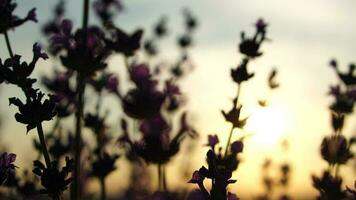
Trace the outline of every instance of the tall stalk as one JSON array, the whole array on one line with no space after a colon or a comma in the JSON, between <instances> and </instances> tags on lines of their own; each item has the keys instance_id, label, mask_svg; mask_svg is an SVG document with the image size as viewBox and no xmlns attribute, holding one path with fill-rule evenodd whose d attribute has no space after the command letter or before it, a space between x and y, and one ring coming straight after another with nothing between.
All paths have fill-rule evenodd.
<instances>
[{"instance_id":1,"label":"tall stalk","mask_svg":"<svg viewBox=\"0 0 356 200\"><path fill-rule=\"evenodd\" d=\"M100 199L102 200L106 200L106 189L105 182L105 178L100 178L100 183L101 195Z\"/></svg>"},{"instance_id":2,"label":"tall stalk","mask_svg":"<svg viewBox=\"0 0 356 200\"><path fill-rule=\"evenodd\" d=\"M228 152L228 149L230 145L233 132L234 128L235 128L234 125L232 125L230 130L226 146L224 154L224 157L226 157ZM237 107L238 105L238 100L240 95L241 87L241 82L239 85L238 83L236 98L234 105L234 107Z\"/></svg>"},{"instance_id":3,"label":"tall stalk","mask_svg":"<svg viewBox=\"0 0 356 200\"><path fill-rule=\"evenodd\" d=\"M14 56L11 46L8 34L7 33L6 31L4 34L7 48L10 56L11 58L14 57Z\"/></svg>"},{"instance_id":4,"label":"tall stalk","mask_svg":"<svg viewBox=\"0 0 356 200\"><path fill-rule=\"evenodd\" d=\"M76 114L76 128L75 135L74 154L75 160L74 179L72 187L71 195L71 199L74 200L80 200L81 198L80 183L81 160L82 140L81 134L82 130L82 123L84 103L85 79L84 75L79 72L78 71L77 84L77 89L76 87L77 95L77 102L78 104ZM83 22L82 27L85 32L88 26L89 16L89 0L84 0L83 5ZM87 38L84 39L87 40Z\"/></svg>"},{"instance_id":5,"label":"tall stalk","mask_svg":"<svg viewBox=\"0 0 356 200\"><path fill-rule=\"evenodd\" d=\"M72 200L78 200L81 198L80 183L81 160L82 140L81 134L82 130L82 122L83 114L84 102L85 80L83 76L79 74L78 76L77 85L77 98L78 104L76 114L75 136L74 151L75 163L74 176L74 180L73 182L71 196L72 194Z\"/></svg>"},{"instance_id":6,"label":"tall stalk","mask_svg":"<svg viewBox=\"0 0 356 200\"><path fill-rule=\"evenodd\" d=\"M47 168L51 168L51 161L50 157L46 143L44 134L42 126L42 123L38 123L36 127L37 129L38 136L40 141L40 143ZM11 45L9 37L7 32L5 32L4 35L6 43L6 44L10 57L13 58L14 56ZM28 92L27 94L27 90L25 88L21 88L25 95L27 99L30 98ZM53 197L54 200L59 200L61 199L59 195Z\"/></svg>"}]
</instances>

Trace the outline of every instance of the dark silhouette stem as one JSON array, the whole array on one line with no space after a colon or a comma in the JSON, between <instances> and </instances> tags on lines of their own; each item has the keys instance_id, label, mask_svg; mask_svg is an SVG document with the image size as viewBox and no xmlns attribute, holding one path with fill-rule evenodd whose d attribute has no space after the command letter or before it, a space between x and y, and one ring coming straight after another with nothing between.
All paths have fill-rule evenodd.
<instances>
[{"instance_id":1,"label":"dark silhouette stem","mask_svg":"<svg viewBox=\"0 0 356 200\"><path fill-rule=\"evenodd\" d=\"M43 130L42 125L40 122L37 126L37 130L40 142L42 148L42 152L44 157L47 168L51 168L51 161L49 153L47 147L45 139ZM52 198L55 200L59 200L61 199L59 195L57 195Z\"/></svg>"},{"instance_id":2,"label":"dark silhouette stem","mask_svg":"<svg viewBox=\"0 0 356 200\"><path fill-rule=\"evenodd\" d=\"M161 191L162 185L162 181L161 183L162 178L161 169L161 164L159 164L157 165L158 173L158 191Z\"/></svg>"},{"instance_id":3,"label":"dark silhouette stem","mask_svg":"<svg viewBox=\"0 0 356 200\"><path fill-rule=\"evenodd\" d=\"M78 76L77 85L77 92L78 96L77 99L78 101L78 105L76 113L76 126L75 137L74 152L75 160L74 179L72 191L72 199L75 200L79 200L81 196L80 185L80 180L81 160L82 140L81 136L82 128L82 121L83 113L84 101L85 81L83 76L79 74Z\"/></svg>"},{"instance_id":4,"label":"dark silhouette stem","mask_svg":"<svg viewBox=\"0 0 356 200\"><path fill-rule=\"evenodd\" d=\"M232 136L233 131L234 129L234 127L233 124L230 130L229 135L226 146L224 156L225 158L227 155L228 151Z\"/></svg>"},{"instance_id":5,"label":"dark silhouette stem","mask_svg":"<svg viewBox=\"0 0 356 200\"><path fill-rule=\"evenodd\" d=\"M162 181L163 191L166 192L167 190L167 184L166 175L165 166L163 165L161 166L162 174Z\"/></svg>"},{"instance_id":6,"label":"dark silhouette stem","mask_svg":"<svg viewBox=\"0 0 356 200\"><path fill-rule=\"evenodd\" d=\"M81 158L82 142L81 134L82 130L82 119L83 113L84 101L83 96L84 98L85 84L84 75L79 73L78 71L77 84L77 91L76 89L78 96L77 95L78 104L76 114L76 129L75 133L74 154L75 165L74 174L74 180L72 185L71 198L73 200L81 200L80 181ZM82 27L85 31L87 29L89 20L89 0L84 0L83 5L83 16ZM85 40L87 40L87 36L85 34Z\"/></svg>"},{"instance_id":7,"label":"dark silhouette stem","mask_svg":"<svg viewBox=\"0 0 356 200\"><path fill-rule=\"evenodd\" d=\"M225 150L224 157L226 157L228 152L229 146L230 145L233 132L234 128L235 128L234 125L232 125L230 130L229 135L226 146ZM238 106L238 102L240 94L241 88L241 84L242 83L238 84L237 90L236 99L234 106L234 107ZM238 118L237 120L239 120Z\"/></svg>"},{"instance_id":8,"label":"dark silhouette stem","mask_svg":"<svg viewBox=\"0 0 356 200\"><path fill-rule=\"evenodd\" d=\"M11 58L15 56L14 55L11 47L11 44L7 33L6 30L4 34L7 47L9 54Z\"/></svg>"},{"instance_id":9,"label":"dark silhouette stem","mask_svg":"<svg viewBox=\"0 0 356 200\"><path fill-rule=\"evenodd\" d=\"M101 195L100 199L102 200L106 200L106 189L105 182L105 178L100 178L100 183Z\"/></svg>"},{"instance_id":10,"label":"dark silhouette stem","mask_svg":"<svg viewBox=\"0 0 356 200\"><path fill-rule=\"evenodd\" d=\"M87 29L88 25L89 17L89 0L84 0L83 11L83 25L82 23L83 29Z\"/></svg>"},{"instance_id":11,"label":"dark silhouette stem","mask_svg":"<svg viewBox=\"0 0 356 200\"><path fill-rule=\"evenodd\" d=\"M47 149L47 145L46 144L44 135L42 125L40 122L37 126L37 130L40 142L42 149L43 154L47 168L50 168L51 166L51 162L49 154Z\"/></svg>"}]
</instances>

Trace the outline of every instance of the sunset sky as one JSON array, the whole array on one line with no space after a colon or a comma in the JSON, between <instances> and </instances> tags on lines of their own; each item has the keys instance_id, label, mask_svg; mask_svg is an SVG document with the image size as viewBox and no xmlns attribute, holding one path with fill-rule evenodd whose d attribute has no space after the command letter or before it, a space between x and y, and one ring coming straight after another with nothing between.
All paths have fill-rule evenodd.
<instances>
[{"instance_id":1,"label":"sunset sky","mask_svg":"<svg viewBox=\"0 0 356 200\"><path fill-rule=\"evenodd\" d=\"M254 22L261 17L269 23L267 36L272 40L262 46L263 56L250 64L250 70L256 73L256 77L243 86L241 100L245 109L242 114L250 119L245 131L236 131L233 137L237 138L243 135L252 135L246 139L243 163L234 177L238 181L230 188L248 199L256 195L259 190L261 166L266 156L278 162L288 160L292 165L292 178L291 193L296 196L305 196L316 193L312 187L311 174L319 173L328 166L320 157L319 150L321 139L331 131L328 107L332 99L326 96L330 85L337 83L337 78L328 63L331 58L336 58L344 70L350 62L356 62L356 36L355 13L356 1L348 0L341 1L329 0L202 0L124 0L125 10L117 18L116 23L130 32L140 27L149 29L163 14L169 18L170 36L163 41L161 59L170 61L178 55L174 44L177 34L183 33L181 12L182 8L188 7L199 20L199 27L194 37L195 45L190 51L196 68L182 83L183 90L189 98L187 109L194 125L202 136L194 158L193 169L199 168L203 162L207 148L202 146L206 141L205 135L214 133L219 134L222 144L225 144L230 126L224 122L220 111L229 109L236 89L230 77L230 69L239 63L241 56L238 52L238 44L242 30L252 34ZM31 146L32 138L36 137L34 130L26 136L24 125L16 123L13 116L16 110L14 107L8 108L8 97L19 93L17 88L0 86L1 100L0 110L5 140L0 142L18 154L19 163L32 161L36 155L28 158L26 153ZM39 24L29 23L9 33L15 53L23 55L26 59L31 59L31 46L36 41L44 41L39 30L41 25L48 20L56 1L29 0L18 0L19 7L17 13L23 17L29 8L36 6ZM68 1L68 15L78 27L81 22L81 1ZM266 84L269 71L275 67L279 72L278 77L281 87L270 93ZM345 177L345 183L351 185L356 178L355 163L349 163L348 167L341 168L341 172ZM110 61L110 70L120 72L124 69L121 57L113 57ZM356 116L348 119L345 135L350 136L356 133ZM36 71L36 76L49 72L52 66L51 61L45 62L41 61ZM281 154L280 142L285 138L289 140L290 148L287 154ZM0 37L0 58L8 57L4 39ZM257 99L267 98L270 105L264 109L258 106ZM118 179L113 176L108 179L113 182ZM98 23L92 18L89 23ZM50 127L50 123L45 123Z\"/></svg>"}]
</instances>

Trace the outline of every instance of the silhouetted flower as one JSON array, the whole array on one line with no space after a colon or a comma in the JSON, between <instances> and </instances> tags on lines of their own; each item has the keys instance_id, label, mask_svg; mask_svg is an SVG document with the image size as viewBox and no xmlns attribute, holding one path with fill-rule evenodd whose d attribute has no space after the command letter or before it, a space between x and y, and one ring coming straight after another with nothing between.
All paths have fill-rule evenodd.
<instances>
[{"instance_id":1,"label":"silhouetted flower","mask_svg":"<svg viewBox=\"0 0 356 200\"><path fill-rule=\"evenodd\" d=\"M86 29L79 29L74 33L72 33L72 22L68 20L63 20L60 28L60 32L54 35L51 39L52 47L60 51L66 52L60 56L63 65L69 69L75 70L82 74L87 76L93 74L93 73L106 67L105 60L109 54L106 44L104 40L104 33L97 27L93 26Z\"/></svg>"},{"instance_id":2,"label":"silhouetted flower","mask_svg":"<svg viewBox=\"0 0 356 200\"><path fill-rule=\"evenodd\" d=\"M42 77L42 82L46 87L48 89L55 94L55 98L57 102L56 106L56 110L58 115L58 117L66 117L72 114L76 109L77 102L76 95L76 91L71 87L70 83L70 79L72 76L74 74L68 71L66 72L55 71L54 73L54 77L45 77L47 76Z\"/></svg>"},{"instance_id":3,"label":"silhouetted flower","mask_svg":"<svg viewBox=\"0 0 356 200\"><path fill-rule=\"evenodd\" d=\"M333 86L335 87L331 87L329 94L333 96L335 99L331 106L330 107L331 110L339 114L349 114L353 112L353 108L356 101L355 89L348 89L348 88L344 90L341 89L340 86Z\"/></svg>"},{"instance_id":4,"label":"silhouetted flower","mask_svg":"<svg viewBox=\"0 0 356 200\"><path fill-rule=\"evenodd\" d=\"M187 31L189 31L190 32L194 30L198 25L197 19L193 16L190 10L186 9L185 10L184 8L183 13L185 20L185 24Z\"/></svg>"},{"instance_id":5,"label":"silhouetted flower","mask_svg":"<svg viewBox=\"0 0 356 200\"><path fill-rule=\"evenodd\" d=\"M104 72L99 77L90 79L88 83L93 86L96 91L96 92L100 93L103 89L105 89L110 93L119 94L118 87L119 81L117 77L113 74Z\"/></svg>"},{"instance_id":6,"label":"silhouetted flower","mask_svg":"<svg viewBox=\"0 0 356 200\"><path fill-rule=\"evenodd\" d=\"M190 36L188 35L185 35L181 36L179 39L178 37L178 42L179 46L183 48L187 48L187 47L191 46L192 42L192 40Z\"/></svg>"},{"instance_id":7,"label":"silhouetted flower","mask_svg":"<svg viewBox=\"0 0 356 200\"><path fill-rule=\"evenodd\" d=\"M242 152L243 147L242 142L238 141L234 142L229 146L230 150L227 155L221 155L221 149L217 152L214 151L215 147L214 143L217 141L213 141L213 145L210 145L211 149L207 152L207 156L206 160L208 164L208 168L204 167L204 166L199 169L199 171L195 171L192 177L192 179L188 182L198 184L200 190L204 196L207 196L209 200L222 199L226 199L230 198L232 199L237 198L237 196L227 193L227 185L237 182L231 179L232 173L237 167L239 162L237 156L237 154ZM205 178L212 179L212 187L209 194L205 188L203 182ZM209 137L208 139L213 139Z\"/></svg>"},{"instance_id":8,"label":"silhouetted flower","mask_svg":"<svg viewBox=\"0 0 356 200\"><path fill-rule=\"evenodd\" d=\"M243 150L243 145L242 141L237 141L233 142L230 146L231 153L236 155L237 153L241 153Z\"/></svg>"},{"instance_id":9,"label":"silhouetted flower","mask_svg":"<svg viewBox=\"0 0 356 200\"><path fill-rule=\"evenodd\" d=\"M95 114L89 114L91 113L87 114L86 113L84 120L85 126L90 128L95 132L102 129L106 127L105 123L104 122L104 118L102 118Z\"/></svg>"},{"instance_id":10,"label":"silhouetted flower","mask_svg":"<svg viewBox=\"0 0 356 200\"><path fill-rule=\"evenodd\" d=\"M231 76L234 82L240 84L245 81L247 81L254 76L254 73L249 73L247 70L247 66L248 60L246 59L244 59L243 62L234 69L231 69Z\"/></svg>"},{"instance_id":11,"label":"silhouetted flower","mask_svg":"<svg viewBox=\"0 0 356 200\"><path fill-rule=\"evenodd\" d=\"M93 5L95 12L99 18L102 22L103 23L111 22L115 14L121 11L122 11L123 8L121 0L96 0L93 4Z\"/></svg>"},{"instance_id":12,"label":"silhouetted flower","mask_svg":"<svg viewBox=\"0 0 356 200\"><path fill-rule=\"evenodd\" d=\"M65 1L63 0L58 1L58 2L53 10L54 15L53 18L43 25L42 30L43 34L47 36L51 36L52 34L56 34L60 32L60 25L64 15L65 11Z\"/></svg>"},{"instance_id":13,"label":"silhouetted flower","mask_svg":"<svg viewBox=\"0 0 356 200\"><path fill-rule=\"evenodd\" d=\"M143 158L146 162L158 164L163 164L169 161L179 150L181 142L186 135L194 136L192 134L188 134L193 130L186 122L184 126L180 127L177 133L172 139L170 135L172 129L171 125L167 123L166 119L159 113L154 116L150 118L145 119L141 122L140 129L142 136L141 140L137 141L133 141L129 138L127 130L126 123L122 123L122 128L124 133L119 139L120 145L126 144L130 155L137 156Z\"/></svg>"},{"instance_id":14,"label":"silhouetted flower","mask_svg":"<svg viewBox=\"0 0 356 200\"><path fill-rule=\"evenodd\" d=\"M122 100L124 111L127 115L134 118L139 119L149 118L158 113L165 99L165 94L157 89L157 81L151 79L151 75L149 71L148 66L144 65L133 66L130 70L130 77L132 81L136 84L136 88L129 90Z\"/></svg>"},{"instance_id":15,"label":"silhouetted flower","mask_svg":"<svg viewBox=\"0 0 356 200\"><path fill-rule=\"evenodd\" d=\"M341 164L345 164L349 159L353 157L353 155L350 149L350 145L344 136L340 135L334 135L330 137L325 137L321 145L321 154L324 160L326 160L330 165Z\"/></svg>"},{"instance_id":16,"label":"silhouetted flower","mask_svg":"<svg viewBox=\"0 0 356 200\"><path fill-rule=\"evenodd\" d=\"M342 130L343 129L345 116L341 114L338 114L332 113L332 117L330 118L332 118L331 122L332 120L332 125L335 132L338 132Z\"/></svg>"},{"instance_id":17,"label":"silhouetted flower","mask_svg":"<svg viewBox=\"0 0 356 200\"><path fill-rule=\"evenodd\" d=\"M236 99L234 99L233 102L233 106L231 110L227 113L224 112L226 111L221 111L226 121L232 123L233 127L236 128L243 128L246 123L247 118L243 119L240 119L240 114L242 106L236 107L236 102L235 104Z\"/></svg>"},{"instance_id":18,"label":"silhouetted flower","mask_svg":"<svg viewBox=\"0 0 356 200\"><path fill-rule=\"evenodd\" d=\"M160 37L164 37L167 33L167 18L164 16L160 18L159 22L155 25L154 30L155 35L160 38Z\"/></svg>"},{"instance_id":19,"label":"silhouetted flower","mask_svg":"<svg viewBox=\"0 0 356 200\"><path fill-rule=\"evenodd\" d=\"M119 157L119 155L110 155L106 152L101 152L97 159L93 161L92 165L92 169L90 174L95 177L103 179L112 172L116 169L115 164L116 161Z\"/></svg>"},{"instance_id":20,"label":"silhouetted flower","mask_svg":"<svg viewBox=\"0 0 356 200\"><path fill-rule=\"evenodd\" d=\"M68 187L72 181L73 177L68 177L70 172L72 172L74 163L73 160L66 157L66 165L60 170L58 169L58 165L56 161L52 161L51 166L45 167L45 166L42 162L38 160L34 161L34 166L33 173L40 177L41 179L41 183L42 185L45 189L40 192L45 193L52 197L57 197L61 195Z\"/></svg>"},{"instance_id":21,"label":"silhouetted flower","mask_svg":"<svg viewBox=\"0 0 356 200\"><path fill-rule=\"evenodd\" d=\"M26 104L22 103L20 99L13 97L9 99L9 103L14 105L18 107L19 111L20 112L15 114L16 121L27 125L27 132L36 127L36 126L44 121L49 121L56 115L55 108L55 103L54 96L49 96L49 99L46 99L42 102L44 95L43 93L37 90L30 94L30 95L27 99Z\"/></svg>"},{"instance_id":22,"label":"silhouetted flower","mask_svg":"<svg viewBox=\"0 0 356 200\"><path fill-rule=\"evenodd\" d=\"M270 74L268 80L268 84L270 88L270 89L274 89L278 87L279 87L279 83L275 80L277 75L277 70L275 69L273 69Z\"/></svg>"},{"instance_id":23,"label":"silhouetted flower","mask_svg":"<svg viewBox=\"0 0 356 200\"><path fill-rule=\"evenodd\" d=\"M356 66L355 64L350 64L349 67L349 71L345 73L343 73L340 71L336 60L335 61L334 59L330 61L330 65L334 68L338 76L343 83L347 86L352 86L356 85L356 76L354 72L355 72Z\"/></svg>"},{"instance_id":24,"label":"silhouetted flower","mask_svg":"<svg viewBox=\"0 0 356 200\"><path fill-rule=\"evenodd\" d=\"M9 153L9 154L7 152L0 154L0 185L2 185L7 179L10 174L14 174L15 170L15 166L16 167L13 163L14 163L16 159L16 155L12 153Z\"/></svg>"},{"instance_id":25,"label":"silhouetted flower","mask_svg":"<svg viewBox=\"0 0 356 200\"><path fill-rule=\"evenodd\" d=\"M335 177L331 176L329 172L324 172L322 177L320 179L316 176L312 176L313 181L313 185L320 193L320 197L319 195L318 200L341 199L345 198L345 194L341 188L342 180L340 177Z\"/></svg>"},{"instance_id":26,"label":"silhouetted flower","mask_svg":"<svg viewBox=\"0 0 356 200\"><path fill-rule=\"evenodd\" d=\"M31 9L28 13L26 17L22 18L19 17L13 14L13 13L17 6L18 5L12 1L14 0L1 0L0 5L0 22L1 20L0 27L0 33L4 33L9 30L21 25L26 22L28 21L32 21L37 22L35 10L35 8Z\"/></svg>"},{"instance_id":27,"label":"silhouetted flower","mask_svg":"<svg viewBox=\"0 0 356 200\"><path fill-rule=\"evenodd\" d=\"M112 35L111 39L107 39L106 41L108 45L108 48L120 53L121 53L127 57L132 56L134 55L135 51L136 51L140 48L140 44L143 33L143 30L140 29L135 31L134 33L130 35L126 33L122 30L118 28L114 27L111 28L112 34Z\"/></svg>"},{"instance_id":28,"label":"silhouetted flower","mask_svg":"<svg viewBox=\"0 0 356 200\"><path fill-rule=\"evenodd\" d=\"M262 55L262 52L259 51L259 49L263 41L265 41L266 30L267 24L261 19L259 19L256 24L256 30L255 35L251 38L245 38L245 35L243 31L241 34L241 44L240 42L239 47L240 53L241 53L247 56L247 57L254 58Z\"/></svg>"},{"instance_id":29,"label":"silhouetted flower","mask_svg":"<svg viewBox=\"0 0 356 200\"><path fill-rule=\"evenodd\" d=\"M1 84L1 79L4 80L9 83L14 84L18 86L27 92L32 86L32 84L37 80L33 79L29 78L29 77L32 73L38 60L41 58L45 60L48 58L47 54L43 53L40 47L36 42L33 46L33 58L31 62L29 63L20 61L21 56L19 55L14 55L14 57L6 59L4 63L2 63L0 58L0 71L2 78L0 78L0 82Z\"/></svg>"},{"instance_id":30,"label":"silhouetted flower","mask_svg":"<svg viewBox=\"0 0 356 200\"><path fill-rule=\"evenodd\" d=\"M266 32L266 27L269 25L261 18L259 19L258 19L255 25L257 30L257 32L264 33Z\"/></svg>"}]
</instances>

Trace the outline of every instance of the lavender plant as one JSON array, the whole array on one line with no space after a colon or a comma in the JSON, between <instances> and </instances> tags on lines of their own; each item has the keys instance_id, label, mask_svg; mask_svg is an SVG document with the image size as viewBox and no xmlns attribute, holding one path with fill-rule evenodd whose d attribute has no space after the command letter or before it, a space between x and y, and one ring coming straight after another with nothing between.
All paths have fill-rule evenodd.
<instances>
[{"instance_id":1,"label":"lavender plant","mask_svg":"<svg viewBox=\"0 0 356 200\"><path fill-rule=\"evenodd\" d=\"M210 148L207 153L206 162L207 160L208 167L203 166L198 170L194 172L192 178L189 182L199 185L199 190L191 193L188 199L224 200L227 199L231 200L238 199L237 195L227 192L228 185L236 182L236 180L231 179L233 173L238 167L240 161L238 158L238 154L242 153L243 149L243 143L242 138L231 143L232 135L235 129L242 129L246 123L247 118L241 117L242 104L239 101L242 83L246 82L254 76L254 73L250 73L248 69L248 64L256 58L262 55L260 48L262 44L266 39L267 24L263 19L259 19L255 25L255 34L251 37L246 37L244 32L241 33L241 42L239 45L239 51L244 56L241 63L235 69L231 69L231 76L233 80L237 85L237 92L232 102L234 104L229 112L221 111L226 121L232 124L228 137L224 152L222 152L222 147L216 149L215 147L219 142L218 135L208 135L208 145ZM210 192L204 187L204 179L211 179L211 187Z\"/></svg>"},{"instance_id":2,"label":"lavender plant","mask_svg":"<svg viewBox=\"0 0 356 200\"><path fill-rule=\"evenodd\" d=\"M340 174L340 167L347 164L354 156L354 155L351 149L355 142L355 137L348 139L343 135L346 120L348 116L352 115L354 105L356 100L355 96L356 92L355 83L356 85L356 78L354 74L355 68L354 64L349 64L349 71L345 73L341 72L337 63L336 60L331 60L330 65L335 71L339 79L338 85L332 86L329 93L333 98L333 102L329 108L331 112L331 123L333 130L332 134L324 138L321 144L320 152L323 159L329 164L329 168L323 172L323 176L319 177L315 175L312 176L313 182L313 186L321 193L317 198L321 200L342 199L347 199L347 192L343 189L342 182L342 178ZM349 191L353 194L351 188Z\"/></svg>"}]
</instances>

